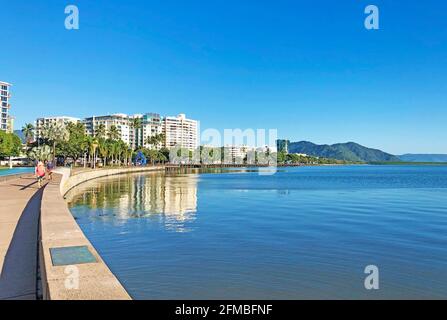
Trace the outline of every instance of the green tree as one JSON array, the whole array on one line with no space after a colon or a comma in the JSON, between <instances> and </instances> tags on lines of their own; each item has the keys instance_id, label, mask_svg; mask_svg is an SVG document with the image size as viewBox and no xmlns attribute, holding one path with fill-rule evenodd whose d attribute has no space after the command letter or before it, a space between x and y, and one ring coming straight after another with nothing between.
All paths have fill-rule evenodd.
<instances>
[{"instance_id":1,"label":"green tree","mask_svg":"<svg viewBox=\"0 0 447 320\"><path fill-rule=\"evenodd\" d=\"M25 138L27 146L28 145L32 142L32 141L34 138L34 131L35 129L33 125L29 123L26 123L22 128L21 130Z\"/></svg>"},{"instance_id":2,"label":"green tree","mask_svg":"<svg viewBox=\"0 0 447 320\"><path fill-rule=\"evenodd\" d=\"M118 128L114 125L112 125L109 130L108 133L108 135L109 139L114 140L118 140L120 138L120 134Z\"/></svg>"},{"instance_id":3,"label":"green tree","mask_svg":"<svg viewBox=\"0 0 447 320\"><path fill-rule=\"evenodd\" d=\"M139 129L143 128L142 127L142 119L137 117L134 118L132 118L130 122L130 127L132 128L134 135L134 140L135 142L133 146L131 147L135 148L140 144L138 143L140 139L139 136Z\"/></svg>"},{"instance_id":4,"label":"green tree","mask_svg":"<svg viewBox=\"0 0 447 320\"><path fill-rule=\"evenodd\" d=\"M107 140L103 139L99 139L99 148L98 146L99 155L101 156L104 167L105 166L107 165L107 158L109 154L109 148L107 142Z\"/></svg>"},{"instance_id":5,"label":"green tree","mask_svg":"<svg viewBox=\"0 0 447 320\"><path fill-rule=\"evenodd\" d=\"M95 130L95 134L96 138L101 139L106 137L106 128L104 124L100 124L100 126L99 124Z\"/></svg>"},{"instance_id":6,"label":"green tree","mask_svg":"<svg viewBox=\"0 0 447 320\"><path fill-rule=\"evenodd\" d=\"M7 133L3 131L0 130L0 157L9 157L10 162L10 166L12 166L11 157L15 156L19 156L21 152L21 148L22 144L20 138L15 134L11 133Z\"/></svg>"},{"instance_id":7,"label":"green tree","mask_svg":"<svg viewBox=\"0 0 447 320\"><path fill-rule=\"evenodd\" d=\"M67 157L71 157L74 161L76 163L79 158L85 154L87 147L86 139L85 126L81 123L69 123L66 127L69 133L69 139L64 143L60 144L58 150L58 154L63 155L65 164Z\"/></svg>"},{"instance_id":8,"label":"green tree","mask_svg":"<svg viewBox=\"0 0 447 320\"><path fill-rule=\"evenodd\" d=\"M52 155L52 151L50 146L46 145L42 145L44 146L36 147L32 148L28 153L28 156L31 160L42 161L50 160Z\"/></svg>"},{"instance_id":9,"label":"green tree","mask_svg":"<svg viewBox=\"0 0 447 320\"><path fill-rule=\"evenodd\" d=\"M52 145L53 155L53 160L55 164L56 162L56 148L58 144L68 141L69 137L69 133L65 126L65 125L60 124L56 124L52 123L54 124L48 124L43 127L42 131L42 135L43 139L45 139L48 144Z\"/></svg>"},{"instance_id":10,"label":"green tree","mask_svg":"<svg viewBox=\"0 0 447 320\"><path fill-rule=\"evenodd\" d=\"M165 145L165 139L166 141L165 134L161 133L162 134L156 134L152 136L148 136L146 139L145 143L151 146L151 148L153 148L157 149Z\"/></svg>"}]
</instances>

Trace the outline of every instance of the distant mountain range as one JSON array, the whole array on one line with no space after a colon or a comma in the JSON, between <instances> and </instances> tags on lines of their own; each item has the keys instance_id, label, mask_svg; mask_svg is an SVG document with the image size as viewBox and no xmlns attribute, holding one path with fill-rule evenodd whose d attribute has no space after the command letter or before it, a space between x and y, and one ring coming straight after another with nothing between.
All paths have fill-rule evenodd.
<instances>
[{"instance_id":1,"label":"distant mountain range","mask_svg":"<svg viewBox=\"0 0 447 320\"><path fill-rule=\"evenodd\" d=\"M342 160L351 161L374 162L397 162L401 161L397 156L375 149L368 148L353 142L333 144L334 145L319 145L306 141L294 142L289 144L289 153L301 153L313 156Z\"/></svg>"},{"instance_id":2,"label":"distant mountain range","mask_svg":"<svg viewBox=\"0 0 447 320\"><path fill-rule=\"evenodd\" d=\"M447 162L447 154L404 154L406 155L402 155L398 156L402 161L409 162Z\"/></svg>"}]
</instances>

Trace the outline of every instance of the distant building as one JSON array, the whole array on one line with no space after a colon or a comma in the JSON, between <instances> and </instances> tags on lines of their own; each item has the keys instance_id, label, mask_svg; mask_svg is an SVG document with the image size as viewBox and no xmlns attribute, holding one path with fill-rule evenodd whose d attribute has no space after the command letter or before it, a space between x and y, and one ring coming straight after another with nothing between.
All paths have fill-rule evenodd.
<instances>
[{"instance_id":1,"label":"distant building","mask_svg":"<svg viewBox=\"0 0 447 320\"><path fill-rule=\"evenodd\" d=\"M10 109L10 105L9 101L11 97L10 92L10 90L11 84L10 84L6 82L0 81L0 100L1 104L0 123L0 129L9 133L13 132L13 120L10 115L9 113Z\"/></svg>"},{"instance_id":2,"label":"distant building","mask_svg":"<svg viewBox=\"0 0 447 320\"><path fill-rule=\"evenodd\" d=\"M106 135L109 132L112 126L116 127L119 134L119 138L126 143L130 145L131 141L131 128L129 118L126 114L114 114L110 115L100 116L95 116L83 119L84 126L85 124L86 133L94 137L97 133L98 128L102 125L104 126Z\"/></svg>"},{"instance_id":3,"label":"distant building","mask_svg":"<svg viewBox=\"0 0 447 320\"><path fill-rule=\"evenodd\" d=\"M161 115L154 113L148 113L146 114L138 114L129 116L125 114L116 114L101 116L90 117L83 120L85 125L87 134L95 136L99 126L103 125L107 134L111 127L115 126L119 132L120 138L123 141L133 148L144 147L148 147L147 138L162 133L162 124ZM134 127L134 119L140 119L141 123L141 127Z\"/></svg>"},{"instance_id":4,"label":"distant building","mask_svg":"<svg viewBox=\"0 0 447 320\"><path fill-rule=\"evenodd\" d=\"M277 140L276 143L277 148L277 152L280 152L289 153L289 149L290 141L288 140Z\"/></svg>"},{"instance_id":5,"label":"distant building","mask_svg":"<svg viewBox=\"0 0 447 320\"><path fill-rule=\"evenodd\" d=\"M166 142L165 146L168 148L179 147L192 150L198 148L198 121L189 119L186 118L185 114L181 114L176 117L165 117L163 120L163 133L165 134Z\"/></svg>"},{"instance_id":6,"label":"distant building","mask_svg":"<svg viewBox=\"0 0 447 320\"><path fill-rule=\"evenodd\" d=\"M148 141L150 137L161 134L165 134L165 141L159 146L170 148L177 146L192 150L198 148L198 121L187 119L185 115L181 114L176 117L167 117L163 118L157 113L140 114L130 115L124 114L116 114L88 117L81 122L85 125L86 134L96 137L99 126L104 126L106 137L112 126L116 127L121 140L130 146L135 149L141 147L151 147ZM77 118L62 116L64 117L47 117L37 119L35 124L36 132L36 140L41 136L41 132L43 127L48 124L55 123L66 124L70 122L75 123L82 121ZM135 119L140 119L140 126L136 127L136 123Z\"/></svg>"},{"instance_id":7,"label":"distant building","mask_svg":"<svg viewBox=\"0 0 447 320\"><path fill-rule=\"evenodd\" d=\"M162 119L160 115L156 113L147 113L143 115L134 115L131 119L137 118L141 119L141 128L133 128L133 132L131 142L133 148L141 147L142 146L146 148L151 147L147 142L150 137L157 135L162 134L163 130L162 129Z\"/></svg>"},{"instance_id":8,"label":"distant building","mask_svg":"<svg viewBox=\"0 0 447 320\"><path fill-rule=\"evenodd\" d=\"M36 119L35 124L35 138L36 140L41 138L42 136L42 130L45 126L50 125L61 125L65 126L69 123L79 123L81 120L78 118L66 116L57 116L53 117L44 117Z\"/></svg>"},{"instance_id":9,"label":"distant building","mask_svg":"<svg viewBox=\"0 0 447 320\"><path fill-rule=\"evenodd\" d=\"M238 146L234 145L226 145L224 148L225 158L223 159L227 162L230 161L230 163L242 164L244 160L247 156L249 151L253 151L256 149L253 147L249 147L245 145Z\"/></svg>"}]
</instances>

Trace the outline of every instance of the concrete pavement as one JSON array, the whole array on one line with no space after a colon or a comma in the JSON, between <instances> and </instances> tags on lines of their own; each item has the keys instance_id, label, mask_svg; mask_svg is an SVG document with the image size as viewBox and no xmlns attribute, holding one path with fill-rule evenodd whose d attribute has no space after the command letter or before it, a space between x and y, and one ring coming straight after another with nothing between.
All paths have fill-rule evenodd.
<instances>
[{"instance_id":1,"label":"concrete pavement","mask_svg":"<svg viewBox=\"0 0 447 320\"><path fill-rule=\"evenodd\" d=\"M38 188L36 180L32 174L26 174L14 179L0 183L0 299L12 299L16 300L23 299L36 299L37 291L38 229L39 224L40 206L43 190Z\"/></svg>"}]
</instances>

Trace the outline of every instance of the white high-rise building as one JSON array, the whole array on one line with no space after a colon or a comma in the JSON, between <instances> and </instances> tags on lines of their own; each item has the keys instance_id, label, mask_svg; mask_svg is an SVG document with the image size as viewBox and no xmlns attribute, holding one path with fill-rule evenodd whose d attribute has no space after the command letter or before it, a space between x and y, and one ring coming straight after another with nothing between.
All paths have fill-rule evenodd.
<instances>
[{"instance_id":1,"label":"white high-rise building","mask_svg":"<svg viewBox=\"0 0 447 320\"><path fill-rule=\"evenodd\" d=\"M132 135L131 144L133 148L140 147L142 146L146 148L152 147L148 142L148 138L157 135L162 134L163 130L162 129L162 124L161 115L154 113L149 113L142 115L135 115L130 117L131 124L135 119L140 119L140 128L136 128L132 125ZM159 147L158 145L154 147Z\"/></svg>"},{"instance_id":2,"label":"white high-rise building","mask_svg":"<svg viewBox=\"0 0 447 320\"><path fill-rule=\"evenodd\" d=\"M60 125L65 126L69 123L79 123L81 120L78 118L66 116L56 116L54 117L45 117L36 119L35 124L35 139L37 139L41 138L41 133L43 128L48 125Z\"/></svg>"},{"instance_id":3,"label":"white high-rise building","mask_svg":"<svg viewBox=\"0 0 447 320\"><path fill-rule=\"evenodd\" d=\"M185 114L181 114L176 117L165 117L163 120L163 132L165 136L167 148L179 147L192 150L198 148L198 121L189 119L186 118Z\"/></svg>"},{"instance_id":4,"label":"white high-rise building","mask_svg":"<svg viewBox=\"0 0 447 320\"><path fill-rule=\"evenodd\" d=\"M6 82L0 81L0 100L1 104L0 123L0 130L2 130L8 132L13 132L13 120L9 114L10 106L9 100L11 96L10 95L10 90L11 84L10 84Z\"/></svg>"},{"instance_id":5,"label":"white high-rise building","mask_svg":"<svg viewBox=\"0 0 447 320\"><path fill-rule=\"evenodd\" d=\"M86 133L90 135L95 136L97 133L98 128L102 125L104 126L106 135L110 130L112 126L116 127L119 134L119 138L126 143L130 145L131 141L131 133L129 119L128 115L124 114L111 114L113 115L99 116L95 116L87 118L83 120L86 129Z\"/></svg>"},{"instance_id":6,"label":"white high-rise building","mask_svg":"<svg viewBox=\"0 0 447 320\"><path fill-rule=\"evenodd\" d=\"M143 114L138 114L130 116L123 114L117 114L102 116L97 116L86 118L83 122L85 125L87 134L94 136L97 132L99 126L103 125L105 129L106 135L110 130L112 126L116 126L120 139L133 148L142 147L148 147L147 138L162 133L162 129L161 118L159 114L151 113ZM140 122L140 127L135 127L134 120L139 118Z\"/></svg>"}]
</instances>

